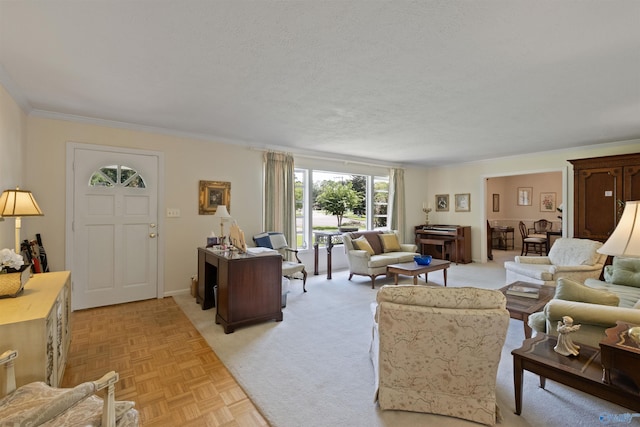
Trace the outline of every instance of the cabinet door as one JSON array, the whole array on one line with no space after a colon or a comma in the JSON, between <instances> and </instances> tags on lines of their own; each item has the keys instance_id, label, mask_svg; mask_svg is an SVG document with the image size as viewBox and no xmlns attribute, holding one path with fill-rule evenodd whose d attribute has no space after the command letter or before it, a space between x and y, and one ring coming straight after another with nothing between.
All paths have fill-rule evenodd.
<instances>
[{"instance_id":1,"label":"cabinet door","mask_svg":"<svg viewBox=\"0 0 640 427\"><path fill-rule=\"evenodd\" d=\"M622 197L623 173L621 166L616 168L596 168L577 171L576 180L576 187L575 231L576 237L586 238L603 241L613 232L617 223L617 200Z\"/></svg>"},{"instance_id":2,"label":"cabinet door","mask_svg":"<svg viewBox=\"0 0 640 427\"><path fill-rule=\"evenodd\" d=\"M623 168L624 176L624 201L636 201L640 200L640 166L628 166Z\"/></svg>"}]
</instances>

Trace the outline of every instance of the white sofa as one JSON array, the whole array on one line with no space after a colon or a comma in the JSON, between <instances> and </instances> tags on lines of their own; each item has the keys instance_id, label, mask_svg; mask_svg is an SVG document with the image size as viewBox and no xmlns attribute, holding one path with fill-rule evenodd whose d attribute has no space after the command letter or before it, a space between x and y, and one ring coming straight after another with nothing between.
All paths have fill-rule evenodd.
<instances>
[{"instance_id":1,"label":"white sofa","mask_svg":"<svg viewBox=\"0 0 640 427\"><path fill-rule=\"evenodd\" d=\"M387 266L391 264L410 262L414 261L414 256L419 255L416 244L405 244L399 243L398 231L377 231L367 231L346 233L342 235L345 252L346 252L350 275L349 280L355 275L361 275L370 277L372 290L375 286L375 278L380 275L386 274ZM399 244L392 250L384 247L380 237L383 234L388 235L394 233ZM354 244L354 240L363 237L369 244L371 250L358 249L358 243Z\"/></svg>"},{"instance_id":2,"label":"white sofa","mask_svg":"<svg viewBox=\"0 0 640 427\"><path fill-rule=\"evenodd\" d=\"M587 239L569 238L558 238L550 249L547 256L516 256L514 260L503 263L506 270L506 285L519 281L551 286L555 286L557 279L563 277L582 282L589 278L597 279L601 273L607 256L596 252L601 247L603 243Z\"/></svg>"}]
</instances>

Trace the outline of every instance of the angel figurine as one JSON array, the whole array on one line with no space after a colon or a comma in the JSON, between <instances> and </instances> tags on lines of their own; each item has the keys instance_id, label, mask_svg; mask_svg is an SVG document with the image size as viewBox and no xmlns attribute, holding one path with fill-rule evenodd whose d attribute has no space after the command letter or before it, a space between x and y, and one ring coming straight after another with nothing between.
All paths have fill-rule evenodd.
<instances>
[{"instance_id":1,"label":"angel figurine","mask_svg":"<svg viewBox=\"0 0 640 427\"><path fill-rule=\"evenodd\" d=\"M563 316L562 321L558 321L557 329L558 333L557 345L554 347L554 351L562 355L567 356L571 355L576 356L579 354L579 346L573 343L572 339L570 334L576 331L580 328L580 325L573 325L573 319L569 316Z\"/></svg>"}]
</instances>

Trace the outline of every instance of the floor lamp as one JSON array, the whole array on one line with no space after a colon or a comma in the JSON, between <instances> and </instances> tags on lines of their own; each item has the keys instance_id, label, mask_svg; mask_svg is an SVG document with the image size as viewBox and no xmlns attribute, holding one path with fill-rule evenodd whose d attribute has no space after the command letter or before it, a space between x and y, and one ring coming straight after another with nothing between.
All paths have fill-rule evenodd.
<instances>
[{"instance_id":1,"label":"floor lamp","mask_svg":"<svg viewBox=\"0 0 640 427\"><path fill-rule=\"evenodd\" d=\"M0 217L15 217L15 252L20 254L20 239L21 217L26 216L42 216L43 214L30 191L22 190L18 188L14 190L5 190L0 197Z\"/></svg>"}]
</instances>

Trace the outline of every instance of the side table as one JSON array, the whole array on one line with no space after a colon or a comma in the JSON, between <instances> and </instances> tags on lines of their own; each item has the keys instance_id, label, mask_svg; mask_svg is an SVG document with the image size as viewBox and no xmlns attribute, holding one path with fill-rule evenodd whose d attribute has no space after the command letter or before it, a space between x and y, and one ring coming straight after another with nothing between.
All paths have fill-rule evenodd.
<instances>
[{"instance_id":1,"label":"side table","mask_svg":"<svg viewBox=\"0 0 640 427\"><path fill-rule=\"evenodd\" d=\"M506 306L511 318L523 321L524 332L525 338L530 338L532 334L532 330L528 323L528 319L531 314L542 310L547 303L552 299L555 294L555 288L550 286L545 286L532 283L517 281L499 289L505 296L507 301ZM513 285L517 285L538 288L539 290L539 295L537 299L510 295L505 292Z\"/></svg>"},{"instance_id":2,"label":"side table","mask_svg":"<svg viewBox=\"0 0 640 427\"><path fill-rule=\"evenodd\" d=\"M342 240L341 238L342 232L335 231L337 232L314 232L314 275L318 275L319 243L324 242L327 252L327 279L332 279L332 249L334 245L342 244Z\"/></svg>"},{"instance_id":3,"label":"side table","mask_svg":"<svg viewBox=\"0 0 640 427\"><path fill-rule=\"evenodd\" d=\"M603 382L610 384L615 384L618 377L611 374L618 372L633 381L634 385L640 389L640 372L637 367L640 366L640 345L628 336L628 329L633 326L637 326L620 321L616 321L616 326L605 330L606 338L600 342L601 355L603 370Z\"/></svg>"}]
</instances>

